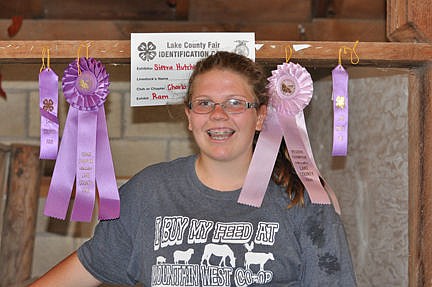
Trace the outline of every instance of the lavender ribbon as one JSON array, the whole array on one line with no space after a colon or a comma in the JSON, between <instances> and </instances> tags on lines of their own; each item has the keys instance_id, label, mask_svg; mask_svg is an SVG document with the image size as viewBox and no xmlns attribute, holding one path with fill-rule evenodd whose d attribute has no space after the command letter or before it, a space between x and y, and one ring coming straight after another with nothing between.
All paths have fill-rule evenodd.
<instances>
[{"instance_id":1,"label":"lavender ribbon","mask_svg":"<svg viewBox=\"0 0 432 287\"><path fill-rule=\"evenodd\" d=\"M332 71L333 93L332 97L333 103L333 143L332 156L347 156L348 136L348 74L341 64L336 67Z\"/></svg>"},{"instance_id":2,"label":"lavender ribbon","mask_svg":"<svg viewBox=\"0 0 432 287\"><path fill-rule=\"evenodd\" d=\"M310 75L302 66L290 63L279 65L277 70L272 72L273 76L269 78L269 88L271 96L267 116L257 142L248 172L242 189L238 201L240 203L257 207L261 206L272 172L282 137L284 138L293 165L300 179L306 188L312 203L327 204L333 203L335 210L340 214L340 208L336 196L326 182L323 187L320 181L320 174L313 158L304 118L303 111L312 97L313 85Z\"/></svg>"},{"instance_id":3,"label":"lavender ribbon","mask_svg":"<svg viewBox=\"0 0 432 287\"><path fill-rule=\"evenodd\" d=\"M270 107L269 107L266 118L256 144L253 156L241 191L238 199L238 203L249 205L256 207L260 207L264 198L265 192L267 188L277 156L283 135L275 113L270 111Z\"/></svg>"},{"instance_id":4,"label":"lavender ribbon","mask_svg":"<svg viewBox=\"0 0 432 287\"><path fill-rule=\"evenodd\" d=\"M111 219L118 218L120 213L120 202L109 143L105 114L103 104L108 94L108 75L101 63L92 58L79 58L79 68L76 61L70 64L66 70L62 81L64 94L70 106L57 161L54 170L45 206L45 215L65 219L74 182L76 178L76 194L71 216L71 221L91 221L95 200L96 183L99 195L99 219Z\"/></svg>"},{"instance_id":5,"label":"lavender ribbon","mask_svg":"<svg viewBox=\"0 0 432 287\"><path fill-rule=\"evenodd\" d=\"M59 138L59 122L57 117L58 103L58 77L52 69L46 68L39 73L39 93L40 97L39 108L41 117L40 120L40 159L49 159L51 160L56 159L57 155Z\"/></svg>"}]
</instances>

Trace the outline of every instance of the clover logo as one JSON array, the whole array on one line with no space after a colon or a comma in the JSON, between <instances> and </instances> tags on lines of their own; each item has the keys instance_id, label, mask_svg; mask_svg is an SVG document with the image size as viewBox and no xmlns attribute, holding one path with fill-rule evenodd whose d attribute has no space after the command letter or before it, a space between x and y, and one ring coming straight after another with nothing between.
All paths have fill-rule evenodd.
<instances>
[{"instance_id":1,"label":"clover logo","mask_svg":"<svg viewBox=\"0 0 432 287\"><path fill-rule=\"evenodd\" d=\"M54 103L52 99L44 99L43 102L43 110L50 112L52 112L54 109Z\"/></svg>"},{"instance_id":2,"label":"clover logo","mask_svg":"<svg viewBox=\"0 0 432 287\"><path fill-rule=\"evenodd\" d=\"M336 99L336 107L343 109L345 106L345 97L341 96L337 96Z\"/></svg>"},{"instance_id":3,"label":"clover logo","mask_svg":"<svg viewBox=\"0 0 432 287\"><path fill-rule=\"evenodd\" d=\"M143 42L138 46L139 56L143 61L149 61L154 59L156 55L156 45L150 41L147 43Z\"/></svg>"}]
</instances>

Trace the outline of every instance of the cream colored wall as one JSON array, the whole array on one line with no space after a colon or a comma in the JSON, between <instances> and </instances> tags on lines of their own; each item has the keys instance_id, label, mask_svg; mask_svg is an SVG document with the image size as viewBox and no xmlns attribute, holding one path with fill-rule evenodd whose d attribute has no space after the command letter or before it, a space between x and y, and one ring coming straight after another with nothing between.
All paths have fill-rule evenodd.
<instances>
[{"instance_id":1,"label":"cream colored wall","mask_svg":"<svg viewBox=\"0 0 432 287\"><path fill-rule=\"evenodd\" d=\"M346 229L360 286L407 286L408 240L408 186L407 159L408 155L407 98L407 76L395 70L358 69L350 69L350 101L349 150L347 158L331 158L331 78L327 77L314 82L314 98L306 111L307 123L315 158L322 173L338 195L342 208L342 216ZM128 177L147 165L189 154L195 151L185 128L183 110L181 106L129 108L129 83L125 81L111 83L109 100L106 104L108 130L116 172L120 184ZM7 143L24 142L38 144L39 132L38 90L37 82L6 82L2 84L8 95L7 101L0 99L0 142ZM33 269L34 277L42 274L57 262L78 247L92 232L94 223L74 223L47 218L42 213L44 202L42 197L39 207ZM60 109L61 128L64 126L67 105L63 100ZM48 170L52 162L44 161Z\"/></svg>"},{"instance_id":2,"label":"cream colored wall","mask_svg":"<svg viewBox=\"0 0 432 287\"><path fill-rule=\"evenodd\" d=\"M315 93L312 101L308 108L308 126L314 154L322 173L334 189L337 194L342 207L342 218L344 222L351 248L359 286L408 286L408 112L408 81L406 72L388 69L370 69L350 68L349 72L351 79L349 83L349 147L347 157L331 157L332 137L332 124L331 79L327 78L315 83Z\"/></svg>"}]
</instances>

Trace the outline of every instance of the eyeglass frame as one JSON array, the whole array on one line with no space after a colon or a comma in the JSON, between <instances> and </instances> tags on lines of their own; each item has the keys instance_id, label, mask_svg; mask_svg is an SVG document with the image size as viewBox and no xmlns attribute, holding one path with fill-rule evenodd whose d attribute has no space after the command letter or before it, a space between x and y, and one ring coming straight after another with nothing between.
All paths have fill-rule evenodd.
<instances>
[{"instance_id":1,"label":"eyeglass frame","mask_svg":"<svg viewBox=\"0 0 432 287\"><path fill-rule=\"evenodd\" d=\"M218 103L211 100L205 99L198 99L191 101L189 101L187 105L190 110L197 114L209 114L211 113L216 109L216 105L220 105L224 112L228 113L229 114L239 114L243 113L247 110L253 108L257 108L259 107L259 103L253 102L249 102L241 99L231 98ZM193 108L193 102L199 102L201 101L206 101L212 104L208 106L212 107L211 108L208 112L196 112ZM230 112L225 109L226 105L226 103L232 101L237 101L242 103L243 110L238 112Z\"/></svg>"}]
</instances>

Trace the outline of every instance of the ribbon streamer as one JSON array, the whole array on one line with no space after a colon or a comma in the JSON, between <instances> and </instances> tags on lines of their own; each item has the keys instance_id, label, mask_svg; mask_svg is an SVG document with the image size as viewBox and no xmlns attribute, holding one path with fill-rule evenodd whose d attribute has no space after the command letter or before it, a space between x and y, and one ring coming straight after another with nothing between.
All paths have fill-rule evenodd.
<instances>
[{"instance_id":1,"label":"ribbon streamer","mask_svg":"<svg viewBox=\"0 0 432 287\"><path fill-rule=\"evenodd\" d=\"M348 120L349 116L348 101L348 74L341 64L336 67L332 70L332 74L333 92L332 96L333 104L333 141L332 156L347 156L348 136Z\"/></svg>"},{"instance_id":2,"label":"ribbon streamer","mask_svg":"<svg viewBox=\"0 0 432 287\"><path fill-rule=\"evenodd\" d=\"M303 110L311 100L313 91L313 83L309 73L301 65L290 63L279 65L277 71L272 71L272 75L269 79L270 100L266 120L260 133L246 178L238 200L239 203L257 207L261 206L272 172L282 138L284 138L292 163L310 198L312 203L325 204L333 204L336 212L340 213L340 208L336 196L326 182L322 185L320 180L322 178L314 161L303 114Z\"/></svg>"},{"instance_id":3,"label":"ribbon streamer","mask_svg":"<svg viewBox=\"0 0 432 287\"><path fill-rule=\"evenodd\" d=\"M57 115L58 113L58 75L50 68L49 61L49 49L44 48L42 52L42 64L39 75L39 93L40 99L39 104L40 116L40 159L46 159L55 160L57 156L59 137L59 123ZM44 58L45 56L45 52L47 52L47 66L45 66Z\"/></svg>"},{"instance_id":4,"label":"ribbon streamer","mask_svg":"<svg viewBox=\"0 0 432 287\"><path fill-rule=\"evenodd\" d=\"M120 213L120 202L112 160L106 124L105 111L103 105L108 95L109 80L104 65L92 58L80 58L70 64L65 71L62 81L64 95L70 106L56 164L54 170L45 206L45 215L61 219L65 219L74 183L76 180L76 194L71 216L71 221L90 221L95 203L95 190L97 185L99 196L99 220L118 218Z\"/></svg>"}]
</instances>

